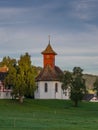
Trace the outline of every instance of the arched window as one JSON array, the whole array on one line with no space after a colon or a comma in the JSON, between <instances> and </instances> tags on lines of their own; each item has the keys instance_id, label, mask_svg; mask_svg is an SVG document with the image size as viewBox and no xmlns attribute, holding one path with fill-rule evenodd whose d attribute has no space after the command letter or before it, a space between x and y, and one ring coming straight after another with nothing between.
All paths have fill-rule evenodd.
<instances>
[{"instance_id":1,"label":"arched window","mask_svg":"<svg viewBox=\"0 0 98 130\"><path fill-rule=\"evenodd\" d=\"M55 92L58 92L58 83L55 83Z\"/></svg>"},{"instance_id":2,"label":"arched window","mask_svg":"<svg viewBox=\"0 0 98 130\"><path fill-rule=\"evenodd\" d=\"M39 89L38 87L38 83L36 83L36 89L37 93Z\"/></svg>"},{"instance_id":3,"label":"arched window","mask_svg":"<svg viewBox=\"0 0 98 130\"><path fill-rule=\"evenodd\" d=\"M48 92L48 85L49 84L45 83L45 90L44 88L45 92Z\"/></svg>"}]
</instances>

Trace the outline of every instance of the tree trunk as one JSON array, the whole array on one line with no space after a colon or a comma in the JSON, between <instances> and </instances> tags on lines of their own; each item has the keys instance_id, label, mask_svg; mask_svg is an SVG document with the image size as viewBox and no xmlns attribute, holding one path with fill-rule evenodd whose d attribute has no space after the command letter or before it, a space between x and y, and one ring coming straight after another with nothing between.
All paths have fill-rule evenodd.
<instances>
[{"instance_id":1,"label":"tree trunk","mask_svg":"<svg viewBox=\"0 0 98 130\"><path fill-rule=\"evenodd\" d=\"M22 103L23 103L23 96L19 96L19 102Z\"/></svg>"},{"instance_id":2,"label":"tree trunk","mask_svg":"<svg viewBox=\"0 0 98 130\"><path fill-rule=\"evenodd\" d=\"M77 107L78 107L78 101L76 101L78 100L74 101L74 106Z\"/></svg>"}]
</instances>

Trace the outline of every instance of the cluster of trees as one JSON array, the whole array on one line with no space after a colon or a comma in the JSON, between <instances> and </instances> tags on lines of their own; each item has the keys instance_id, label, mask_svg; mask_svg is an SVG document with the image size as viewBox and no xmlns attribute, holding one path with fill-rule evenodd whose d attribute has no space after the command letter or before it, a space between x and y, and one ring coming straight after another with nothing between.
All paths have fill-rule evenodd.
<instances>
[{"instance_id":1,"label":"cluster of trees","mask_svg":"<svg viewBox=\"0 0 98 130\"><path fill-rule=\"evenodd\" d=\"M71 72L66 72L63 77L61 81L62 81L63 85L62 83L62 88L63 90L70 89L70 99L74 102L74 106L76 107L78 106L78 102L82 100L84 95L88 93L86 89L86 79L83 78L83 69L82 69L79 67L74 67L73 70L72 74ZM93 89L96 93L98 97L98 78L97 76L96 80L93 85L94 87Z\"/></svg>"},{"instance_id":2,"label":"cluster of trees","mask_svg":"<svg viewBox=\"0 0 98 130\"><path fill-rule=\"evenodd\" d=\"M13 98L19 97L18 98L21 104L23 102L24 96L27 97L34 97L34 92L36 88L35 77L37 76L39 68L32 65L31 62L30 55L27 53L23 54L25 55L21 55L19 60L17 61L16 59L12 59L9 57L4 57L2 61L0 62L0 66L4 66L5 65L7 66L9 70L6 77L4 81L6 87L8 88L12 88L12 94ZM85 79L83 77L83 69L82 69L79 67L75 67L74 66L72 74L71 72L67 72L63 74L65 75L61 78L62 86L62 88L63 90L70 89L70 99L74 102L74 106L76 107L78 106L78 102L81 101L84 95L87 91L86 90ZM98 78L97 78L94 84L94 91L95 89L98 96Z\"/></svg>"},{"instance_id":3,"label":"cluster of trees","mask_svg":"<svg viewBox=\"0 0 98 130\"><path fill-rule=\"evenodd\" d=\"M28 53L23 54L25 55L21 55L19 60L17 61L16 59L12 59L9 57L4 57L2 61L1 63L0 61L0 66L4 66L5 65L7 66L9 70L6 77L4 81L6 87L8 88L12 88L12 94L13 98L14 98L18 97L21 104L23 101L24 96L27 97L32 97L34 96L34 92L36 88L35 79L35 78L37 74L37 68L34 66L32 66L30 56Z\"/></svg>"}]
</instances>

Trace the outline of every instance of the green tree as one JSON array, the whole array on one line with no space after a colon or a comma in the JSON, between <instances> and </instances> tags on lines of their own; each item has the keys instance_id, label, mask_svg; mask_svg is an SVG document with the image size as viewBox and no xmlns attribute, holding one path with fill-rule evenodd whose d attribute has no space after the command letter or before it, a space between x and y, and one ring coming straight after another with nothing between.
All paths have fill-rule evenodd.
<instances>
[{"instance_id":1,"label":"green tree","mask_svg":"<svg viewBox=\"0 0 98 130\"><path fill-rule=\"evenodd\" d=\"M6 65L10 70L10 67L15 66L17 62L16 63L16 59L11 58L8 56L6 57L4 57L0 63L0 67L2 67Z\"/></svg>"},{"instance_id":2,"label":"green tree","mask_svg":"<svg viewBox=\"0 0 98 130\"><path fill-rule=\"evenodd\" d=\"M66 71L64 75L63 76L62 81L61 79L62 85L62 89L65 90L69 88L67 87L71 87L72 79L72 73L71 73L67 71L67 73Z\"/></svg>"},{"instance_id":3,"label":"green tree","mask_svg":"<svg viewBox=\"0 0 98 130\"><path fill-rule=\"evenodd\" d=\"M84 95L86 91L85 80L83 78L83 73L82 75L83 70L79 67L74 67L73 69L73 73L72 74L69 72L65 73L62 83L63 82L62 86L63 84L63 89L68 89L70 86L70 99L74 102L74 106L77 107L78 106L78 102L82 100L83 96Z\"/></svg>"},{"instance_id":4,"label":"green tree","mask_svg":"<svg viewBox=\"0 0 98 130\"><path fill-rule=\"evenodd\" d=\"M97 97L98 95L98 77L97 77L95 82L94 83L94 89L92 90L96 91Z\"/></svg>"},{"instance_id":5,"label":"green tree","mask_svg":"<svg viewBox=\"0 0 98 130\"><path fill-rule=\"evenodd\" d=\"M13 94L14 92L15 96L18 96L19 98L20 103L24 102L23 101L24 96L30 97L30 96L32 97L34 95L35 85L36 87L35 83L35 79L37 72L33 66L32 68L30 56L28 53L25 53L25 55L21 55L20 59L18 60L18 64L16 78L15 86L13 90Z\"/></svg>"},{"instance_id":6,"label":"green tree","mask_svg":"<svg viewBox=\"0 0 98 130\"><path fill-rule=\"evenodd\" d=\"M4 81L5 85L6 88L13 89L13 88L15 84L16 72L16 67L15 69L16 64L16 60L14 59L9 58L11 57L4 57L1 63L0 64L1 66L5 66L5 64L8 68L8 71L6 77Z\"/></svg>"},{"instance_id":7,"label":"green tree","mask_svg":"<svg viewBox=\"0 0 98 130\"><path fill-rule=\"evenodd\" d=\"M74 67L73 70L73 79L71 87L71 93L70 97L73 102L74 102L74 106L77 107L78 106L78 102L82 100L83 96L86 92L85 79L83 79L83 74L82 73L83 71L84 70L79 67Z\"/></svg>"}]
</instances>

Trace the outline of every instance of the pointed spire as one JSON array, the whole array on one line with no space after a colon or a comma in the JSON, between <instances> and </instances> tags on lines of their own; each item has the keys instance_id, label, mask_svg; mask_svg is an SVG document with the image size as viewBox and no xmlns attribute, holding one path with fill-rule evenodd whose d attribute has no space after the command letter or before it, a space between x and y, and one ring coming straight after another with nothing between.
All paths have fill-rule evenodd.
<instances>
[{"instance_id":1,"label":"pointed spire","mask_svg":"<svg viewBox=\"0 0 98 130\"><path fill-rule=\"evenodd\" d=\"M48 35L49 41L49 45L50 43L50 35Z\"/></svg>"},{"instance_id":2,"label":"pointed spire","mask_svg":"<svg viewBox=\"0 0 98 130\"><path fill-rule=\"evenodd\" d=\"M48 36L49 38L49 43L44 51L42 51L42 54L52 54L57 55L57 54L52 48L50 42L50 35Z\"/></svg>"}]
</instances>

